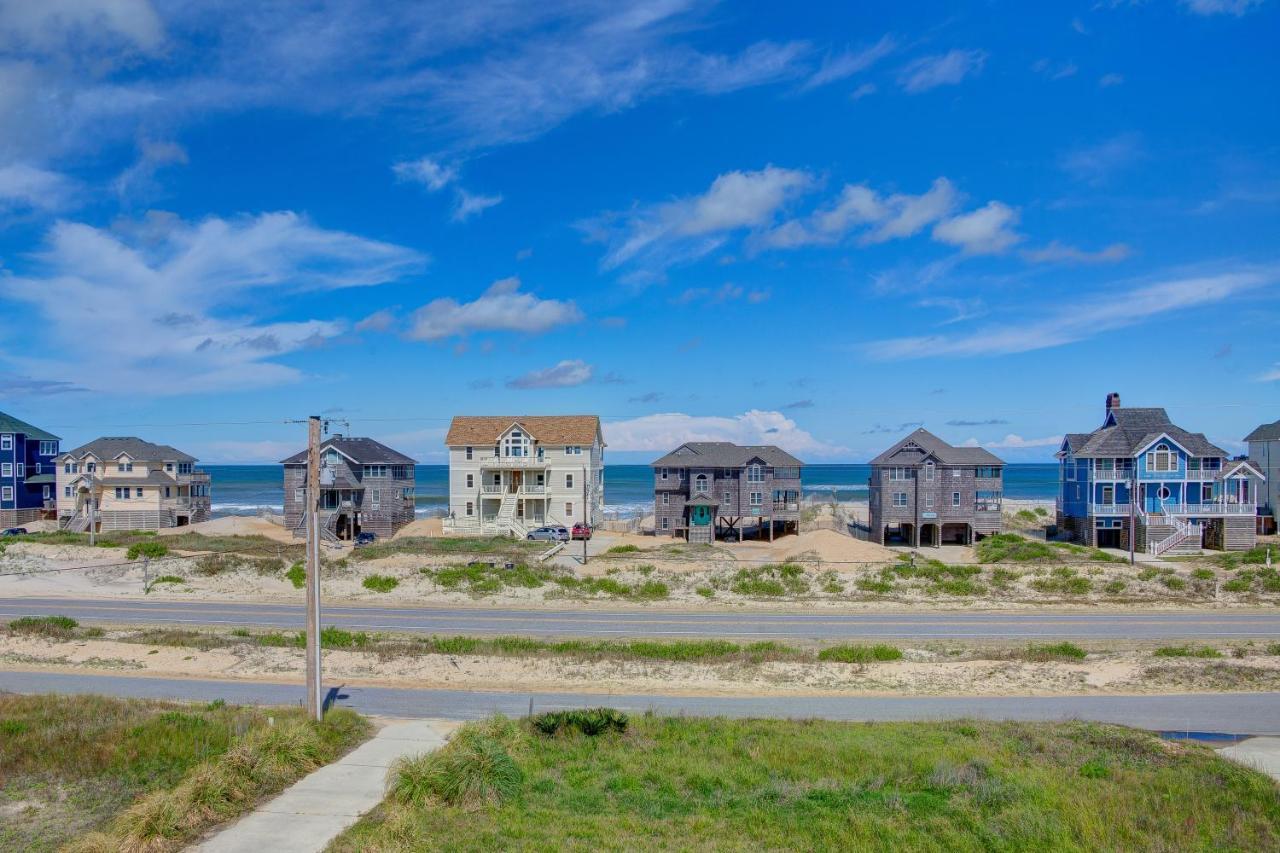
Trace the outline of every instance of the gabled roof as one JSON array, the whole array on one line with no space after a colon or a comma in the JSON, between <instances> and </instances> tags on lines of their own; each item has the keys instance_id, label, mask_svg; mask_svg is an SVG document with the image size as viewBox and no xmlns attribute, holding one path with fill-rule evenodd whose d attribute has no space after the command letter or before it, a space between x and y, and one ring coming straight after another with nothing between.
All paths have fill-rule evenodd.
<instances>
[{"instance_id":1,"label":"gabled roof","mask_svg":"<svg viewBox=\"0 0 1280 853\"><path fill-rule=\"evenodd\" d=\"M49 441L58 441L59 437L23 421L4 412L0 412L0 433L24 434L30 439Z\"/></svg>"},{"instance_id":2,"label":"gabled roof","mask_svg":"<svg viewBox=\"0 0 1280 853\"><path fill-rule=\"evenodd\" d=\"M656 467L742 468L757 459L769 467L800 467L804 465L802 461L774 445L742 446L727 442L688 442L650 464Z\"/></svg>"},{"instance_id":3,"label":"gabled roof","mask_svg":"<svg viewBox=\"0 0 1280 853\"><path fill-rule=\"evenodd\" d=\"M1256 441L1265 441L1280 440L1280 419L1270 424L1263 424L1254 429L1250 434L1245 437L1245 442Z\"/></svg>"},{"instance_id":4,"label":"gabled roof","mask_svg":"<svg viewBox=\"0 0 1280 853\"><path fill-rule=\"evenodd\" d=\"M329 449L333 449L350 459L353 463L361 465L370 464L386 464L409 465L416 464L414 459L370 438L359 438L336 435L322 442L321 449L322 453ZM302 464L306 462L307 451L303 450L283 460L281 464Z\"/></svg>"},{"instance_id":5,"label":"gabled roof","mask_svg":"<svg viewBox=\"0 0 1280 853\"><path fill-rule=\"evenodd\" d=\"M592 446L600 432L600 420L598 416L588 415L558 415L554 416L454 416L445 439L446 446L486 445L495 443L511 426L518 424L542 445L553 446L569 445L578 446Z\"/></svg>"},{"instance_id":6,"label":"gabled roof","mask_svg":"<svg viewBox=\"0 0 1280 853\"><path fill-rule=\"evenodd\" d=\"M101 460L113 459L122 454L126 454L135 460L143 461L176 462L196 462L196 458L167 445L154 444L135 437L100 437L77 448L64 452L59 458L70 456L78 459L90 454Z\"/></svg>"},{"instance_id":7,"label":"gabled roof","mask_svg":"<svg viewBox=\"0 0 1280 853\"><path fill-rule=\"evenodd\" d=\"M1088 434L1084 441L1070 444L1070 451L1080 457L1132 457L1165 435L1193 456L1227 456L1227 452L1214 445L1202 434L1189 432L1173 424L1163 408L1126 408L1116 407L1109 411L1103 426Z\"/></svg>"},{"instance_id":8,"label":"gabled roof","mask_svg":"<svg viewBox=\"0 0 1280 853\"><path fill-rule=\"evenodd\" d=\"M1256 477L1264 481L1267 479L1264 473L1248 459L1239 459L1224 463L1222 471L1222 477L1232 476L1241 468L1246 468Z\"/></svg>"},{"instance_id":9,"label":"gabled roof","mask_svg":"<svg viewBox=\"0 0 1280 853\"><path fill-rule=\"evenodd\" d=\"M910 443L920 448L920 461L932 455L942 464L965 465L1002 465L1004 461L982 447L958 447L951 445L924 429L918 428L872 460L869 465L880 465L901 464L901 460L893 460L895 455Z\"/></svg>"}]
</instances>

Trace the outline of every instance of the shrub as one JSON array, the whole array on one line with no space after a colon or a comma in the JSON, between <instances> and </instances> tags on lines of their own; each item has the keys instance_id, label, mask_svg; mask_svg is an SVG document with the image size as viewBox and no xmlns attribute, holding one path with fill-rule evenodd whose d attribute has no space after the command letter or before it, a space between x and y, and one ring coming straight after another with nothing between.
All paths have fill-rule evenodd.
<instances>
[{"instance_id":1,"label":"shrub","mask_svg":"<svg viewBox=\"0 0 1280 853\"><path fill-rule=\"evenodd\" d=\"M59 639L69 639L78 626L78 622L70 617L55 615L48 616L28 616L9 621L9 629L16 633L44 636Z\"/></svg>"},{"instance_id":2,"label":"shrub","mask_svg":"<svg viewBox=\"0 0 1280 853\"><path fill-rule=\"evenodd\" d=\"M381 593L389 592L399 586L399 580L393 576L374 574L365 578L362 582L362 586L366 589Z\"/></svg>"},{"instance_id":3,"label":"shrub","mask_svg":"<svg viewBox=\"0 0 1280 853\"><path fill-rule=\"evenodd\" d=\"M1264 652L1265 654L1275 656L1280 656L1280 643L1271 643L1266 646Z\"/></svg>"},{"instance_id":4,"label":"shrub","mask_svg":"<svg viewBox=\"0 0 1280 853\"><path fill-rule=\"evenodd\" d=\"M615 709L606 707L599 707L590 709L577 709L548 712L532 717L530 722L535 730L544 735L551 736L568 731L576 731L586 736L592 737L611 732L625 732L630 721L626 714Z\"/></svg>"},{"instance_id":5,"label":"shrub","mask_svg":"<svg viewBox=\"0 0 1280 853\"><path fill-rule=\"evenodd\" d=\"M1114 595L1123 592L1127 586L1127 583L1123 580L1116 579L1107 583L1103 587L1104 592Z\"/></svg>"},{"instance_id":6,"label":"shrub","mask_svg":"<svg viewBox=\"0 0 1280 853\"><path fill-rule=\"evenodd\" d=\"M669 598L669 590L668 585L660 581L652 580L648 580L635 587L632 594L634 598L646 600L654 600Z\"/></svg>"},{"instance_id":7,"label":"shrub","mask_svg":"<svg viewBox=\"0 0 1280 853\"><path fill-rule=\"evenodd\" d=\"M399 760L391 767L389 796L398 803L408 805L438 801L446 804L468 807L498 803L517 793L525 776L509 752L517 743L518 733L504 717L486 724L470 724L461 728L445 746L433 753Z\"/></svg>"},{"instance_id":8,"label":"shrub","mask_svg":"<svg viewBox=\"0 0 1280 853\"><path fill-rule=\"evenodd\" d=\"M1213 580L1216 576L1212 570L1207 568L1197 568L1191 572L1191 577L1198 580Z\"/></svg>"},{"instance_id":9,"label":"shrub","mask_svg":"<svg viewBox=\"0 0 1280 853\"><path fill-rule=\"evenodd\" d=\"M152 580L151 585L153 586L157 584L185 584L186 582L184 578L174 575L163 575Z\"/></svg>"},{"instance_id":10,"label":"shrub","mask_svg":"<svg viewBox=\"0 0 1280 853\"><path fill-rule=\"evenodd\" d=\"M637 545L631 544L624 544L611 547L604 553L609 554L621 554L634 553L641 550Z\"/></svg>"},{"instance_id":11,"label":"shrub","mask_svg":"<svg viewBox=\"0 0 1280 853\"><path fill-rule=\"evenodd\" d=\"M1015 518L1021 521L1030 522L1035 522L1038 517L1032 510L1026 509L1022 509L1015 513Z\"/></svg>"},{"instance_id":12,"label":"shrub","mask_svg":"<svg viewBox=\"0 0 1280 853\"><path fill-rule=\"evenodd\" d=\"M863 578L858 580L856 585L859 590L881 594L886 594L892 592L894 588L894 583L882 577L878 579L874 578Z\"/></svg>"},{"instance_id":13,"label":"shrub","mask_svg":"<svg viewBox=\"0 0 1280 853\"><path fill-rule=\"evenodd\" d=\"M1109 778L1111 774L1108 766L1100 759L1092 759L1082 764L1079 770L1079 775L1085 778L1094 779L1104 779Z\"/></svg>"},{"instance_id":14,"label":"shrub","mask_svg":"<svg viewBox=\"0 0 1280 853\"><path fill-rule=\"evenodd\" d=\"M1225 591L1234 593L1241 592L1249 592L1252 588L1252 578L1235 578L1223 583L1221 588Z\"/></svg>"},{"instance_id":15,"label":"shrub","mask_svg":"<svg viewBox=\"0 0 1280 853\"><path fill-rule=\"evenodd\" d=\"M1172 591L1181 591L1185 590L1187 585L1185 580L1173 575L1165 575L1160 578L1160 583Z\"/></svg>"},{"instance_id":16,"label":"shrub","mask_svg":"<svg viewBox=\"0 0 1280 853\"><path fill-rule=\"evenodd\" d=\"M1030 644L1023 655L1027 660L1036 661L1069 660L1083 660L1088 655L1081 647L1069 642L1063 642L1055 644Z\"/></svg>"},{"instance_id":17,"label":"shrub","mask_svg":"<svg viewBox=\"0 0 1280 853\"><path fill-rule=\"evenodd\" d=\"M1065 567L1061 567L1054 570L1049 576L1032 580L1029 585L1038 592L1078 595L1089 593L1093 586L1089 579L1077 575L1074 570Z\"/></svg>"},{"instance_id":18,"label":"shrub","mask_svg":"<svg viewBox=\"0 0 1280 853\"><path fill-rule=\"evenodd\" d=\"M984 586L966 578L957 578L955 579L943 579L936 581L932 589L936 592L953 596L972 596L984 594L986 590Z\"/></svg>"},{"instance_id":19,"label":"shrub","mask_svg":"<svg viewBox=\"0 0 1280 853\"><path fill-rule=\"evenodd\" d=\"M766 564L755 568L737 570L731 588L733 592L743 596L777 597L790 593L797 594L808 592L810 587L808 582L804 579L804 567L794 563Z\"/></svg>"},{"instance_id":20,"label":"shrub","mask_svg":"<svg viewBox=\"0 0 1280 853\"><path fill-rule=\"evenodd\" d=\"M168 546L161 542L153 540L146 540L131 544L126 553L127 560L136 560L141 557L155 559L166 556L169 552Z\"/></svg>"},{"instance_id":21,"label":"shrub","mask_svg":"<svg viewBox=\"0 0 1280 853\"><path fill-rule=\"evenodd\" d=\"M901 650L894 646L881 644L871 646L861 645L842 645L829 647L821 650L818 655L818 660L827 662L858 663L884 662L899 660L903 657Z\"/></svg>"},{"instance_id":22,"label":"shrub","mask_svg":"<svg viewBox=\"0 0 1280 853\"><path fill-rule=\"evenodd\" d=\"M1013 534L1000 533L989 536L977 542L975 546L975 553L979 562L988 563L1011 561L1019 562L1057 559L1059 555L1049 544Z\"/></svg>"},{"instance_id":23,"label":"shrub","mask_svg":"<svg viewBox=\"0 0 1280 853\"><path fill-rule=\"evenodd\" d=\"M1158 648L1153 652L1154 656L1176 658L1186 657L1205 658L1220 658L1224 656L1215 648L1207 646L1197 648L1185 646L1171 646Z\"/></svg>"},{"instance_id":24,"label":"shrub","mask_svg":"<svg viewBox=\"0 0 1280 853\"><path fill-rule=\"evenodd\" d=\"M292 584L294 588L301 589L305 587L306 579L306 571L304 563L301 560L293 564L285 574L285 576Z\"/></svg>"},{"instance_id":25,"label":"shrub","mask_svg":"<svg viewBox=\"0 0 1280 853\"><path fill-rule=\"evenodd\" d=\"M705 598L711 598L715 596L715 591L713 588L706 586L701 586L696 588L695 592L699 595Z\"/></svg>"}]
</instances>

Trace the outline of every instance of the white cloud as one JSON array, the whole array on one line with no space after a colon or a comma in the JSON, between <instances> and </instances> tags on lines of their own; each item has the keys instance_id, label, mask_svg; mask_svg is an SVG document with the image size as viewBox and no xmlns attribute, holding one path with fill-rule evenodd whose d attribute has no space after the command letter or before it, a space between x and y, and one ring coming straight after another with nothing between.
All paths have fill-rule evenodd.
<instances>
[{"instance_id":1,"label":"white cloud","mask_svg":"<svg viewBox=\"0 0 1280 853\"><path fill-rule=\"evenodd\" d=\"M991 201L982 208L941 221L933 229L933 238L945 243L961 247L966 254L1000 254L1021 240L1022 236L1012 230L1020 217L1016 210L998 201Z\"/></svg>"},{"instance_id":2,"label":"white cloud","mask_svg":"<svg viewBox=\"0 0 1280 853\"><path fill-rule=\"evenodd\" d=\"M0 296L32 305L47 346L38 351L9 345L7 359L25 374L51 382L72 380L93 390L160 395L272 385L300 378L297 369L275 362L276 356L325 343L346 331L343 321L313 320L281 322L258 320L254 313L275 310L274 303L290 293L381 284L420 270L427 259L411 249L317 227L290 211L227 219L211 218L191 224L171 215L154 214L138 223L120 223L114 232L68 221L51 228L45 249L33 258L31 273L0 278ZM85 334L86 317L97 328L115 331Z\"/></svg>"},{"instance_id":3,"label":"white cloud","mask_svg":"<svg viewBox=\"0 0 1280 853\"><path fill-rule=\"evenodd\" d=\"M1037 249L1028 249L1022 253L1023 257L1032 263L1108 263L1117 262L1127 259L1132 253L1131 247L1123 243L1113 243L1099 250L1092 252L1054 240L1045 246Z\"/></svg>"},{"instance_id":4,"label":"white cloud","mask_svg":"<svg viewBox=\"0 0 1280 853\"><path fill-rule=\"evenodd\" d=\"M395 326L395 316L392 311L384 309L375 312L365 317L356 323L354 328L358 332L370 331L375 332L384 332Z\"/></svg>"},{"instance_id":5,"label":"white cloud","mask_svg":"<svg viewBox=\"0 0 1280 853\"><path fill-rule=\"evenodd\" d=\"M538 389L572 387L588 383L593 377L595 368L581 360L562 360L552 367L529 372L506 383L507 387L515 389Z\"/></svg>"},{"instance_id":6,"label":"white cloud","mask_svg":"<svg viewBox=\"0 0 1280 853\"><path fill-rule=\"evenodd\" d=\"M814 186L814 177L807 172L770 166L751 172L734 171L718 176L704 194L641 207L620 218L612 214L579 224L588 237L609 244L603 262L604 268L613 268L626 263L635 262L661 268L681 260L700 257L719 247L730 233L746 229L757 229L771 224L780 210L791 200Z\"/></svg>"},{"instance_id":7,"label":"white cloud","mask_svg":"<svg viewBox=\"0 0 1280 853\"><path fill-rule=\"evenodd\" d=\"M987 442L981 445L988 448L997 449L1019 449L1023 448L1056 447L1061 444L1063 436L1059 435L1028 439L1018 435L1010 433L998 441ZM965 445L969 446L977 446L977 439L970 439Z\"/></svg>"},{"instance_id":8,"label":"white cloud","mask_svg":"<svg viewBox=\"0 0 1280 853\"><path fill-rule=\"evenodd\" d=\"M296 441L279 440L242 441L236 440L224 440L209 442L199 454L200 459L210 464L273 464L298 452L305 449L305 438L301 437ZM214 503L219 502L215 496Z\"/></svg>"},{"instance_id":9,"label":"white cloud","mask_svg":"<svg viewBox=\"0 0 1280 853\"><path fill-rule=\"evenodd\" d=\"M857 101L873 94L877 92L877 86L872 83L863 83L856 88L850 95L850 100Z\"/></svg>"},{"instance_id":10,"label":"white cloud","mask_svg":"<svg viewBox=\"0 0 1280 853\"><path fill-rule=\"evenodd\" d=\"M1095 185L1104 183L1120 171L1128 167L1140 159L1143 153L1141 137L1135 133L1125 133L1113 137L1095 145L1079 148L1067 153L1061 160L1061 167L1075 179Z\"/></svg>"},{"instance_id":11,"label":"white cloud","mask_svg":"<svg viewBox=\"0 0 1280 853\"><path fill-rule=\"evenodd\" d=\"M1192 13L1203 16L1228 15L1239 17L1261 6L1264 0L1182 0L1182 6Z\"/></svg>"},{"instance_id":12,"label":"white cloud","mask_svg":"<svg viewBox=\"0 0 1280 853\"><path fill-rule=\"evenodd\" d=\"M75 188L75 183L65 175L24 164L14 164L0 167L0 212L29 210L50 211L66 207L71 201Z\"/></svg>"},{"instance_id":13,"label":"white cloud","mask_svg":"<svg viewBox=\"0 0 1280 853\"><path fill-rule=\"evenodd\" d=\"M502 202L504 197L500 194L490 195L474 194L459 188L456 195L456 201L452 217L454 221L463 222Z\"/></svg>"},{"instance_id":14,"label":"white cloud","mask_svg":"<svg viewBox=\"0 0 1280 853\"><path fill-rule=\"evenodd\" d=\"M397 162L392 167L394 174L401 180L420 184L432 192L439 191L457 179L458 172L456 167L444 165L428 156L417 160Z\"/></svg>"},{"instance_id":15,"label":"white cloud","mask_svg":"<svg viewBox=\"0 0 1280 853\"><path fill-rule=\"evenodd\" d=\"M1151 318L1224 301L1240 294L1280 282L1280 268L1249 268L1201 275L1180 276L1126 289L1120 286L1106 287L1090 297L1079 297L1067 306L1021 307L1019 315L1041 319L996 323L965 335L947 336L943 335L890 339L873 342L864 348L871 357L882 360L925 358L986 356L1025 352L1059 346L1090 338L1102 333L1134 325Z\"/></svg>"},{"instance_id":16,"label":"white cloud","mask_svg":"<svg viewBox=\"0 0 1280 853\"><path fill-rule=\"evenodd\" d=\"M907 64L899 74L899 83L906 92L913 94L924 92L943 85L957 85L967 77L980 72L988 55L983 51L954 49L944 54L921 57Z\"/></svg>"},{"instance_id":17,"label":"white cloud","mask_svg":"<svg viewBox=\"0 0 1280 853\"><path fill-rule=\"evenodd\" d=\"M845 452L845 448L822 441L797 425L795 421L777 411L751 410L735 416L698 416L679 413L655 414L609 423L604 426L605 438L612 451L647 451L664 454L684 443L692 441L727 441L745 445L773 444L799 456L831 457Z\"/></svg>"},{"instance_id":18,"label":"white cloud","mask_svg":"<svg viewBox=\"0 0 1280 853\"><path fill-rule=\"evenodd\" d=\"M157 48L164 37L162 22L148 0L0 0L0 46L42 52L95 42L122 41L130 47L150 52Z\"/></svg>"},{"instance_id":19,"label":"white cloud","mask_svg":"<svg viewBox=\"0 0 1280 853\"><path fill-rule=\"evenodd\" d=\"M520 292L520 279L512 277L494 282L477 300L462 304L452 298L439 298L418 309L414 314L408 337L419 340L436 341L452 337L462 337L474 332L500 331L542 334L559 327L580 322L584 317L574 302L539 298L530 293Z\"/></svg>"},{"instance_id":20,"label":"white cloud","mask_svg":"<svg viewBox=\"0 0 1280 853\"><path fill-rule=\"evenodd\" d=\"M855 50L848 50L838 54L825 57L819 69L805 82L803 89L809 89L819 87L848 78L865 70L892 53L898 47L896 42L890 35L885 35L874 44Z\"/></svg>"},{"instance_id":21,"label":"white cloud","mask_svg":"<svg viewBox=\"0 0 1280 853\"><path fill-rule=\"evenodd\" d=\"M1265 382L1280 381L1280 361L1273 364L1272 368L1256 377L1256 381Z\"/></svg>"},{"instance_id":22,"label":"white cloud","mask_svg":"<svg viewBox=\"0 0 1280 853\"><path fill-rule=\"evenodd\" d=\"M1124 82L1124 76L1118 73L1107 73L1099 77L1097 85L1101 88L1108 88L1120 85Z\"/></svg>"},{"instance_id":23,"label":"white cloud","mask_svg":"<svg viewBox=\"0 0 1280 853\"><path fill-rule=\"evenodd\" d=\"M113 185L117 194L123 197L153 191L156 173L165 166L176 164L186 164L188 160L187 151L180 145L170 141L143 140L139 146L139 154L137 160L113 180Z\"/></svg>"}]
</instances>

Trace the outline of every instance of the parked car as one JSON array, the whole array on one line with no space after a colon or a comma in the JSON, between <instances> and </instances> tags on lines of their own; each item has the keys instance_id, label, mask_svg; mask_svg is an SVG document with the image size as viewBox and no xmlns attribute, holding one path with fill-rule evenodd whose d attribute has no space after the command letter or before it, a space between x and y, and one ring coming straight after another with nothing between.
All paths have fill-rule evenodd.
<instances>
[{"instance_id":1,"label":"parked car","mask_svg":"<svg viewBox=\"0 0 1280 853\"><path fill-rule=\"evenodd\" d=\"M592 530L590 526L584 523L575 523L572 528L571 533L571 539L576 540L590 540L592 536Z\"/></svg>"},{"instance_id":2,"label":"parked car","mask_svg":"<svg viewBox=\"0 0 1280 853\"><path fill-rule=\"evenodd\" d=\"M23 527L13 527L0 531L0 536L5 536L7 537L25 535L28 533L27 529Z\"/></svg>"},{"instance_id":3,"label":"parked car","mask_svg":"<svg viewBox=\"0 0 1280 853\"><path fill-rule=\"evenodd\" d=\"M568 541L570 537L569 530L562 526L543 526L530 531L527 535L527 540L533 541L537 540L546 541Z\"/></svg>"},{"instance_id":4,"label":"parked car","mask_svg":"<svg viewBox=\"0 0 1280 853\"><path fill-rule=\"evenodd\" d=\"M377 535L373 532L369 531L363 531L356 535L354 542L354 547L360 547L370 545L375 543L377 539Z\"/></svg>"}]
</instances>

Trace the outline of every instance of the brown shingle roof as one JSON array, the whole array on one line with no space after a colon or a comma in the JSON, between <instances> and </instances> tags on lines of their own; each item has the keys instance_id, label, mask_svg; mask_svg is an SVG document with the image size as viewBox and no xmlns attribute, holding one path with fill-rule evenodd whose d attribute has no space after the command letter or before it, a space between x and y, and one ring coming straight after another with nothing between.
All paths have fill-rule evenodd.
<instances>
[{"instance_id":1,"label":"brown shingle roof","mask_svg":"<svg viewBox=\"0 0 1280 853\"><path fill-rule=\"evenodd\" d=\"M581 415L561 415L557 416L454 416L445 439L446 446L484 445L493 444L512 425L518 423L537 441L547 446L570 445L592 446L600 430L599 416Z\"/></svg>"}]
</instances>

